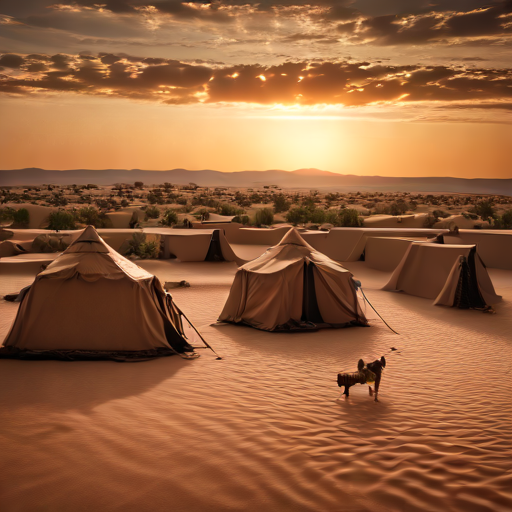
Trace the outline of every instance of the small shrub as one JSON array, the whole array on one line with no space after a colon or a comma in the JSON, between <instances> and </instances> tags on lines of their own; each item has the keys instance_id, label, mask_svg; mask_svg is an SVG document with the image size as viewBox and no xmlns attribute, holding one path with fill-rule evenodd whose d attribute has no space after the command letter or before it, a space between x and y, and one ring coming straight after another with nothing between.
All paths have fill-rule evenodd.
<instances>
[{"instance_id":1,"label":"small shrub","mask_svg":"<svg viewBox=\"0 0 512 512\"><path fill-rule=\"evenodd\" d=\"M53 230L71 230L76 229L75 219L75 215L72 213L64 210L61 210L50 213L48 220L49 222L48 229Z\"/></svg>"},{"instance_id":2,"label":"small shrub","mask_svg":"<svg viewBox=\"0 0 512 512\"><path fill-rule=\"evenodd\" d=\"M394 216L401 215L405 214L408 209L408 205L404 200L400 199L396 201L392 202L389 206L389 213Z\"/></svg>"},{"instance_id":3,"label":"small shrub","mask_svg":"<svg viewBox=\"0 0 512 512\"><path fill-rule=\"evenodd\" d=\"M275 213L279 213L283 212L288 211L291 205L290 201L288 201L285 195L281 193L274 196L274 205L273 205Z\"/></svg>"},{"instance_id":4,"label":"small shrub","mask_svg":"<svg viewBox=\"0 0 512 512\"><path fill-rule=\"evenodd\" d=\"M326 211L322 208L316 208L310 212L309 218L310 222L312 222L316 224L321 224L325 222L326 216Z\"/></svg>"},{"instance_id":5,"label":"small shrub","mask_svg":"<svg viewBox=\"0 0 512 512\"><path fill-rule=\"evenodd\" d=\"M344 227L359 227L363 225L363 220L359 218L359 214L357 210L353 209L342 209L339 213L338 217L339 221L339 226Z\"/></svg>"},{"instance_id":6,"label":"small shrub","mask_svg":"<svg viewBox=\"0 0 512 512\"><path fill-rule=\"evenodd\" d=\"M11 227L16 228L28 228L29 224L30 217L28 209L22 208L18 210L13 210L12 214L12 218L13 222Z\"/></svg>"},{"instance_id":7,"label":"small shrub","mask_svg":"<svg viewBox=\"0 0 512 512\"><path fill-rule=\"evenodd\" d=\"M142 259L157 259L160 251L160 245L159 241L147 241L145 233L134 233L129 243L126 255L130 256L134 256L138 257Z\"/></svg>"},{"instance_id":8,"label":"small shrub","mask_svg":"<svg viewBox=\"0 0 512 512\"><path fill-rule=\"evenodd\" d=\"M512 229L512 209L508 209L501 217L501 221L502 227L504 229Z\"/></svg>"},{"instance_id":9,"label":"small shrub","mask_svg":"<svg viewBox=\"0 0 512 512\"><path fill-rule=\"evenodd\" d=\"M273 223L274 217L272 210L269 208L264 208L256 211L255 216L255 220L254 222L256 226L266 225L270 225Z\"/></svg>"},{"instance_id":10,"label":"small shrub","mask_svg":"<svg viewBox=\"0 0 512 512\"><path fill-rule=\"evenodd\" d=\"M8 226L12 223L14 218L13 216L15 212L16 211L11 208L8 207L4 208L0 208L0 226Z\"/></svg>"},{"instance_id":11,"label":"small shrub","mask_svg":"<svg viewBox=\"0 0 512 512\"><path fill-rule=\"evenodd\" d=\"M243 209L238 208L230 204L226 203L221 203L218 208L218 212L220 215L229 216L234 216L239 215L243 213Z\"/></svg>"},{"instance_id":12,"label":"small shrub","mask_svg":"<svg viewBox=\"0 0 512 512\"><path fill-rule=\"evenodd\" d=\"M96 208L91 206L89 207L84 207L79 210L77 216L79 222L87 225L91 225L96 228L100 228L104 227L105 222L100 213Z\"/></svg>"},{"instance_id":13,"label":"small shrub","mask_svg":"<svg viewBox=\"0 0 512 512\"><path fill-rule=\"evenodd\" d=\"M495 213L495 209L494 209L492 200L484 200L479 202L473 207L471 211L480 217L484 221L488 220L493 217L494 217Z\"/></svg>"},{"instance_id":14,"label":"small shrub","mask_svg":"<svg viewBox=\"0 0 512 512\"><path fill-rule=\"evenodd\" d=\"M309 212L306 208L302 207L293 207L287 212L286 216L286 220L294 225L295 225L307 222L309 216Z\"/></svg>"},{"instance_id":15,"label":"small shrub","mask_svg":"<svg viewBox=\"0 0 512 512\"><path fill-rule=\"evenodd\" d=\"M162 225L169 226L176 225L178 222L178 216L176 212L175 211L171 209L167 209L163 214L162 218L160 222Z\"/></svg>"},{"instance_id":16,"label":"small shrub","mask_svg":"<svg viewBox=\"0 0 512 512\"><path fill-rule=\"evenodd\" d=\"M158 207L154 206L148 206L145 212L145 220L152 219L156 219L160 217L160 211Z\"/></svg>"}]
</instances>

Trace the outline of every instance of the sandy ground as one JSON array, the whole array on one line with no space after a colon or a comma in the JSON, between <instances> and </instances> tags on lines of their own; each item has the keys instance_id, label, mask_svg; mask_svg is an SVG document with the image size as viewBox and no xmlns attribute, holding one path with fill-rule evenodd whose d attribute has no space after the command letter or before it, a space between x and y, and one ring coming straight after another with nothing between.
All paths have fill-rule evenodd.
<instances>
[{"instance_id":1,"label":"sandy ground","mask_svg":"<svg viewBox=\"0 0 512 512\"><path fill-rule=\"evenodd\" d=\"M202 357L192 362L173 357L143 363L27 361L0 360L0 399L1 507L3 512L50 511L314 511L430 511L509 512L512 506L511 348L512 312L512 271L488 269L498 294L504 296L494 315L432 306L429 300L379 290L390 274L366 268L363 262L348 263L378 311L401 335L392 334L380 321L372 321L372 327L293 334L272 334L234 325L212 326L226 299L236 267L233 263L181 263L174 261L148 261L142 265L165 281L189 280L191 288L173 290L173 296L224 359L219 362L208 350L200 350ZM380 404L369 399L366 385L352 388L350 400L336 400L341 395L335 381L338 370L354 371L359 357L376 358L384 354L389 362L382 380ZM14 291L33 281L29 272L0 277L0 294ZM0 300L0 340L5 335L18 307Z\"/></svg>"}]
</instances>

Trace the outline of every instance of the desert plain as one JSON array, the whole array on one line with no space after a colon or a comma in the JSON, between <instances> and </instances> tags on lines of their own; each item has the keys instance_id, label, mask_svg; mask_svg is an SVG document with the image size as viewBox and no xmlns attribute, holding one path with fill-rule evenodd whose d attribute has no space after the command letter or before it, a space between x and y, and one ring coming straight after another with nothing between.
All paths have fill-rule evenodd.
<instances>
[{"instance_id":1,"label":"desert plain","mask_svg":"<svg viewBox=\"0 0 512 512\"><path fill-rule=\"evenodd\" d=\"M392 272L374 269L367 261L342 262L361 281L367 297L396 334L367 306L370 326L292 333L263 332L249 327L216 323L237 270L236 262L186 262L175 259L141 259L136 262L164 282L188 281L191 287L171 289L172 297L223 359L202 348L198 360L184 360L176 356L135 363L104 361L34 361L0 360L0 395L2 474L1 484L2 510L9 511L207 511L433 511L507 512L511 509L512 387L512 269L486 267L500 301L493 306L495 314L432 305L432 300L382 290ZM369 362L384 355L387 360L377 404L368 395L368 386L355 385L345 400L335 382L339 371L355 371L359 358ZM17 291L33 282L38 267L36 255L24 255L16 266L12 257L0 259L0 296ZM5 337L16 315L18 304L0 300L0 339Z\"/></svg>"}]
</instances>

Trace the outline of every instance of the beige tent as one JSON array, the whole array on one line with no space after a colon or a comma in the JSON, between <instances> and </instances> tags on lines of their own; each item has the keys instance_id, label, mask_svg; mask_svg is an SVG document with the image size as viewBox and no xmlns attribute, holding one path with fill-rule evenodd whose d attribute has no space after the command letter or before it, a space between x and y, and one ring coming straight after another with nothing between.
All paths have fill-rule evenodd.
<instances>
[{"instance_id":1,"label":"beige tent","mask_svg":"<svg viewBox=\"0 0 512 512\"><path fill-rule=\"evenodd\" d=\"M228 298L219 319L221 321L244 324L257 328L270 331L289 330L307 328L338 327L350 325L369 325L359 304L351 272L313 248L292 227L277 246L271 248L258 258L247 263L238 269Z\"/></svg>"},{"instance_id":2,"label":"beige tent","mask_svg":"<svg viewBox=\"0 0 512 512\"><path fill-rule=\"evenodd\" d=\"M74 359L79 358L145 358L193 351L184 334L181 312L176 306L169 295L164 292L157 278L120 255L105 243L93 227L89 225L72 244L43 271L38 274L28 293L22 299L17 316L1 350L0 356L30 358L38 357Z\"/></svg>"},{"instance_id":3,"label":"beige tent","mask_svg":"<svg viewBox=\"0 0 512 512\"><path fill-rule=\"evenodd\" d=\"M435 304L466 308L470 307L482 308L500 301L501 297L496 294L484 264L478 254L475 245L455 245L413 242L410 246L388 282L383 289L393 291L402 291L408 294L433 299Z\"/></svg>"}]
</instances>

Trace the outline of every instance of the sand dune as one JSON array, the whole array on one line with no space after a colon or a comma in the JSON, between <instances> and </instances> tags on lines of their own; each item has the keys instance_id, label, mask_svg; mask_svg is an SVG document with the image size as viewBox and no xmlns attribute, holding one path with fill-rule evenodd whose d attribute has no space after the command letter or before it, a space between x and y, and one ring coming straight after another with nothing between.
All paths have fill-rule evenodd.
<instances>
[{"instance_id":1,"label":"sand dune","mask_svg":"<svg viewBox=\"0 0 512 512\"><path fill-rule=\"evenodd\" d=\"M433 306L429 300L379 290L390 274L367 268L363 261L347 264L364 285L371 302L401 336L394 335L378 320L371 327L295 334L274 334L231 325L213 326L226 298L237 266L232 263L177 263L173 261L148 261L141 264L163 280L188 280L192 287L173 290L173 296L224 359L218 362L209 351L201 350L202 357L195 361L167 358L143 363L24 361L0 360L2 481L2 511L84 510L163 511L255 511L263 509L281 511L509 511L511 506L511 358L512 274L505 270L489 269L498 294L505 296L493 315ZM336 372L354 369L360 357L374 358L383 355L388 359L378 404L369 399L366 386L353 387L349 401L337 400ZM27 274L1 278L1 294L29 284L34 278ZM0 301L0 337L5 334L18 306Z\"/></svg>"}]
</instances>

